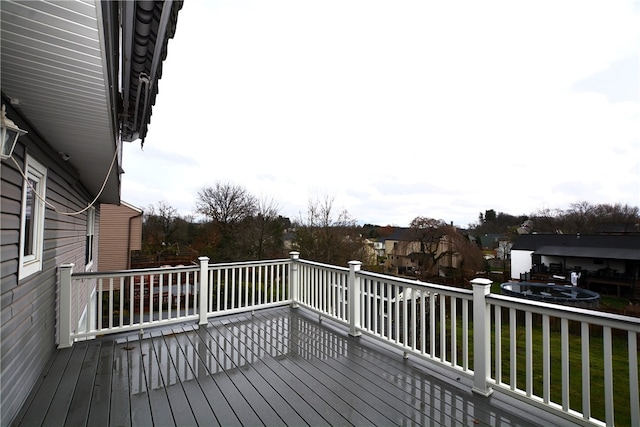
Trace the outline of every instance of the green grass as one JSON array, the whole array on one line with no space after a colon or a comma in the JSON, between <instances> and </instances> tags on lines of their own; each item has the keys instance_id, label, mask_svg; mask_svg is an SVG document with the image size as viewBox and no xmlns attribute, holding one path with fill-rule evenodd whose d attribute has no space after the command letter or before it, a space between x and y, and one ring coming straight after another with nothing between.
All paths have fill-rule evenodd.
<instances>
[{"instance_id":1,"label":"green grass","mask_svg":"<svg viewBox=\"0 0 640 427\"><path fill-rule=\"evenodd\" d=\"M608 295L601 295L599 305L601 310L606 311L617 313L622 313L629 304L629 299Z\"/></svg>"},{"instance_id":2,"label":"green grass","mask_svg":"<svg viewBox=\"0 0 640 427\"><path fill-rule=\"evenodd\" d=\"M614 402L614 417L616 425L631 425L631 411L629 375L628 340L626 331L613 330L612 339L612 355ZM589 332L590 404L592 417L601 420L605 420L604 357L603 327L591 326ZM569 393L569 408L582 413L582 341L579 323L570 321L568 325ZM550 318L550 400L562 406L562 373L561 320L556 318ZM542 316L533 314L532 319L532 380L533 394L543 397L543 347ZM515 331L516 351L516 387L521 390L526 390L526 330L523 312L517 312ZM501 382L511 385L510 370L510 328L508 310L504 309L502 319L501 342ZM429 337L428 318L426 324L426 345L428 351L431 338L435 340L436 357L440 357L440 327L439 314L435 316L436 337ZM456 326L457 357L458 363L462 363L462 325L461 310L458 310ZM491 360L491 374L495 378L496 373L495 364L495 326L492 315ZM469 337L469 366L473 369L473 331L470 324ZM447 355L450 355L451 341L450 319L447 319Z\"/></svg>"},{"instance_id":3,"label":"green grass","mask_svg":"<svg viewBox=\"0 0 640 427\"><path fill-rule=\"evenodd\" d=\"M616 425L631 425L630 417L628 339L626 332L614 330L612 338L612 353L614 404L614 417ZM591 326L589 336L589 356L591 403L591 413L594 418L605 420L604 381L604 348L602 327ZM569 322L569 407L582 413L582 359L580 326L578 322ZM550 395L553 402L562 404L561 377L562 373L561 330L559 319L551 319L550 326L550 374L551 380ZM540 315L534 315L532 333L533 375L533 393L542 397L543 385L542 323ZM525 332L524 319L521 314L517 319L516 336L516 384L519 389L525 390L526 375ZM508 317L503 314L502 329L502 381L510 384L510 337ZM628 299L614 296L602 295L600 301L600 310L619 313L630 303ZM491 287L491 293L500 293L500 283L494 283ZM492 354L494 351L495 331L492 323ZM492 375L495 375L495 358L492 362Z\"/></svg>"},{"instance_id":4,"label":"green grass","mask_svg":"<svg viewBox=\"0 0 640 427\"><path fill-rule=\"evenodd\" d=\"M629 374L628 346L626 333L617 333L613 332L612 343L613 387L615 391L614 407L616 425L630 425ZM600 420L605 420L604 381L604 347L601 327L591 327L589 339L589 356L591 403L591 415ZM582 413L582 368L583 364L581 348L582 339L579 331L580 325L576 322L569 322L569 407ZM550 330L550 395L553 402L562 404L562 361L560 320L552 319ZM541 316L534 315L532 331L533 393L541 397L543 393L543 352ZM518 388L524 390L526 380L525 328L523 319L519 319L516 329L516 383ZM502 381L510 384L510 326L503 318L502 341ZM495 374L495 358L492 365L492 373ZM492 336L492 346L496 337Z\"/></svg>"}]
</instances>

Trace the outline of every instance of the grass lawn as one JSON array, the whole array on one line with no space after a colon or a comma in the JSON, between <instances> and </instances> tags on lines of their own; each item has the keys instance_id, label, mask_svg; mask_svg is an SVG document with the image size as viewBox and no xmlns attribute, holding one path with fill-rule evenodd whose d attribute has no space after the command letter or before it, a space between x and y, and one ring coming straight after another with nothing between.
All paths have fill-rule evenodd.
<instances>
[{"instance_id":1,"label":"grass lawn","mask_svg":"<svg viewBox=\"0 0 640 427\"><path fill-rule=\"evenodd\" d=\"M614 407L616 425L631 425L630 414L628 342L627 332L613 330L612 342L613 388L615 394ZM602 327L591 326L589 336L589 357L591 404L591 413L594 418L605 420L604 379L604 348ZM582 359L580 326L579 322L569 322L569 407L582 413ZM551 318L550 323L550 395L553 402L562 404L562 373L561 328L559 319ZM542 315L533 315L532 329L533 393L542 397L543 389ZM526 390L525 326L523 313L518 313L516 331L516 379L517 389ZM501 337L502 347L501 358L502 382L511 384L510 371L510 329L508 312L505 308L502 315L502 332ZM601 309L619 313L628 303L628 299L611 296L601 296ZM492 319L492 376L495 376L495 331ZM491 293L500 293L500 284L494 282L491 287ZM470 337L470 357L472 357L472 345L474 340ZM462 337L460 329L458 339Z\"/></svg>"},{"instance_id":2,"label":"grass lawn","mask_svg":"<svg viewBox=\"0 0 640 427\"><path fill-rule=\"evenodd\" d=\"M614 331L612 342L613 387L615 391L614 408L616 425L630 425L629 375L628 343L626 334ZM602 327L591 327L589 339L589 356L591 407L591 416L605 421L604 354ZM582 341L580 333L580 325L576 322L569 322L569 407L582 413L582 372L583 362L581 349ZM550 327L550 398L554 402L562 405L562 361L560 320L551 318ZM542 327L541 316L534 314L532 332L532 351L533 367L532 371L533 393L539 396L543 396L543 374ZM516 329L516 384L519 389L526 390L525 332L524 319L518 319ZM510 326L507 319L503 318L502 341L502 381L511 385L510 370ZM492 374L495 374L495 358L492 362ZM496 337L492 336L492 346Z\"/></svg>"},{"instance_id":3,"label":"grass lawn","mask_svg":"<svg viewBox=\"0 0 640 427\"><path fill-rule=\"evenodd\" d=\"M588 333L588 360L583 360L581 322L567 321L568 350L566 356L568 360L568 407L580 413L583 413L583 367L588 363L590 408L591 418L606 421L605 404L605 347L602 326L590 326ZM525 315L524 311L516 311L516 325L510 324L509 310L505 308L501 313L501 375L500 382L509 386L514 382L518 390L526 391L527 370L526 361L526 336ZM611 340L611 359L613 383L612 387L615 425L631 425L631 407L639 402L630 402L629 363L628 335L626 331L613 329ZM549 379L550 401L562 406L562 378L563 372L562 335L561 318L551 317L549 321ZM539 314L532 314L531 333L532 368L530 373L533 394L543 399L544 392L543 349L543 317ZM435 357L440 357L440 325L441 320L440 311L443 306L446 310L446 343L447 359L450 359L451 343L450 301L439 301L435 306L434 321L435 336L430 336L431 324L428 315L423 325L417 325L416 338L420 349L420 327L425 328L424 346L428 350L434 340ZM460 300L456 309L456 346L458 363L462 362L463 320ZM495 330L495 310L492 308L491 325L491 374L494 379L496 375ZM515 339L515 378L511 378L511 332L513 328ZM470 324L468 345L469 357L469 365L473 368L473 331ZM499 285L494 284L492 289L499 289ZM470 309L469 320L472 323L472 314ZM616 300L607 300L610 305ZM640 360L637 367L640 372Z\"/></svg>"}]
</instances>

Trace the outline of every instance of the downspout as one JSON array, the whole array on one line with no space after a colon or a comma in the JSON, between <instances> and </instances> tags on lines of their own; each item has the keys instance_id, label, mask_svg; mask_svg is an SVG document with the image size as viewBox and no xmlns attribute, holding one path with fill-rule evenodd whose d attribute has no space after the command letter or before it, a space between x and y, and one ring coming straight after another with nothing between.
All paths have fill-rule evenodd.
<instances>
[{"instance_id":1,"label":"downspout","mask_svg":"<svg viewBox=\"0 0 640 427\"><path fill-rule=\"evenodd\" d=\"M139 80L137 90L134 121L133 130L135 133L138 128L137 124L138 122L138 110L140 101L141 93L141 88L144 82L145 88L145 93L144 91L145 98L144 109L142 118L142 122L144 122L144 118L146 114L147 106L148 102L147 101L149 89L149 76L142 72L141 72L138 78Z\"/></svg>"},{"instance_id":2,"label":"downspout","mask_svg":"<svg viewBox=\"0 0 640 427\"><path fill-rule=\"evenodd\" d=\"M122 50L122 70L121 83L123 94L123 114L122 121L130 131L135 132L135 129L130 129L128 123L130 112L131 63L132 59L133 31L130 25L124 23L135 22L135 9L136 5L133 1L121 2Z\"/></svg>"},{"instance_id":3,"label":"downspout","mask_svg":"<svg viewBox=\"0 0 640 427\"><path fill-rule=\"evenodd\" d=\"M132 226L132 220L136 218L141 217L143 214L142 210L140 213L134 216L130 217L129 216L128 225L128 230L127 251L127 264L126 268L127 270L131 269L131 248Z\"/></svg>"}]
</instances>

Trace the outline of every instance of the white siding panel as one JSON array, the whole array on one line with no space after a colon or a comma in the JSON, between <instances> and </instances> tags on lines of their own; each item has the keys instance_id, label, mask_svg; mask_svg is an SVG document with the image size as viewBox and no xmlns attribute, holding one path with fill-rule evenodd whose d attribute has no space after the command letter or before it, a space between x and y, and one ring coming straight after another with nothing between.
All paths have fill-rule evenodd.
<instances>
[{"instance_id":1,"label":"white siding panel","mask_svg":"<svg viewBox=\"0 0 640 427\"><path fill-rule=\"evenodd\" d=\"M511 253L511 279L519 279L521 273L529 272L532 266L532 260L531 255L534 251L512 250Z\"/></svg>"}]
</instances>

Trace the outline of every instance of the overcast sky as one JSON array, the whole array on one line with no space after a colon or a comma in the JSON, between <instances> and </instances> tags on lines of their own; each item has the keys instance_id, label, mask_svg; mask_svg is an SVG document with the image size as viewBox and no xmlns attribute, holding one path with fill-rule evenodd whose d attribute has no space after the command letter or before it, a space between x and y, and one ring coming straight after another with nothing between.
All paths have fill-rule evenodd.
<instances>
[{"instance_id":1,"label":"overcast sky","mask_svg":"<svg viewBox=\"0 0 640 427\"><path fill-rule=\"evenodd\" d=\"M532 213L542 208L566 209L575 202L640 204L640 1L395 1L355 0L291 1L187 0L179 14L176 36L170 41L149 130L142 152L139 143L125 143L122 200L142 208L163 200L184 215L193 213L198 189L223 181L240 185L258 197L276 200L282 214L293 219L305 214L309 199L333 197L336 210L346 209L357 222L406 226L416 216L431 217L464 226L476 221L480 212L490 209L515 215Z\"/></svg>"}]
</instances>

